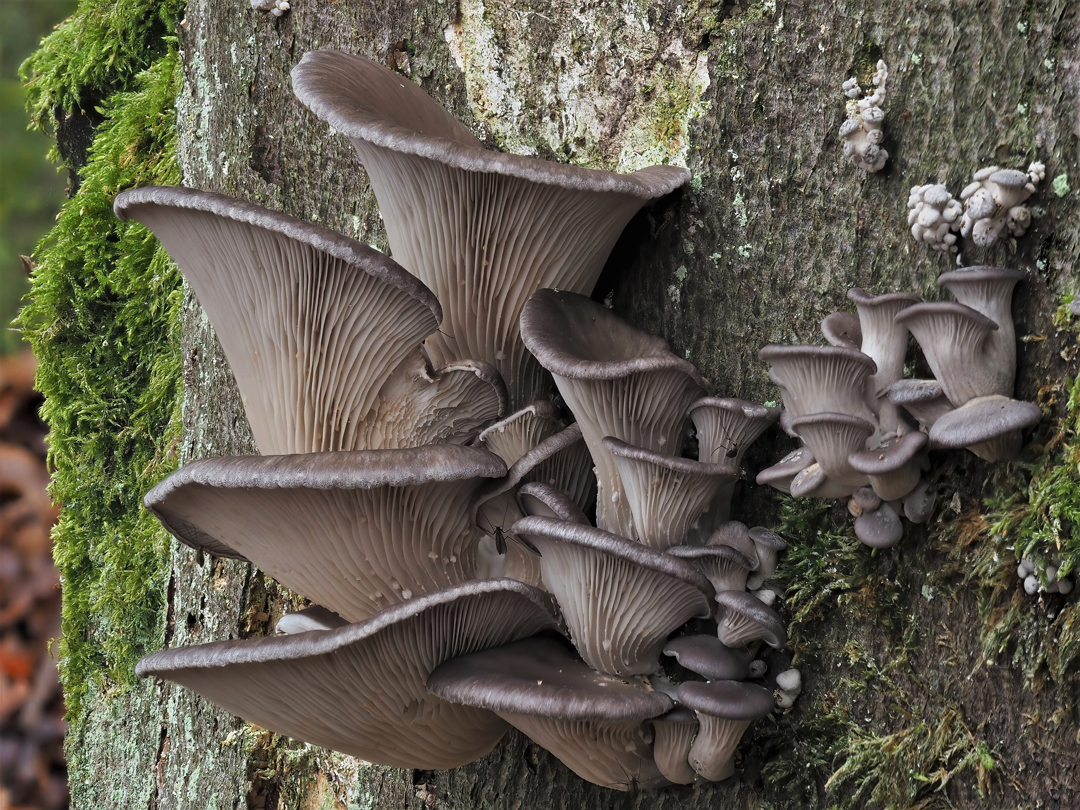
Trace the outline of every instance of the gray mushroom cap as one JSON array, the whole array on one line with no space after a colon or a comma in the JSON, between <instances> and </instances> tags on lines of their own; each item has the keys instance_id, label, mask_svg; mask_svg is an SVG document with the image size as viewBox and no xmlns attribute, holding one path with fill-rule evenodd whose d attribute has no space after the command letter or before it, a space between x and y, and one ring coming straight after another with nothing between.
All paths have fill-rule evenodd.
<instances>
[{"instance_id":1,"label":"gray mushroom cap","mask_svg":"<svg viewBox=\"0 0 1080 810\"><path fill-rule=\"evenodd\" d=\"M600 528L631 537L633 518L615 462L602 440L609 436L640 448L674 456L681 450L687 407L704 393L705 382L690 363L672 353L663 340L632 327L599 304L581 295L544 289L531 296L521 315L521 331L526 345L544 367L551 372L568 407L575 415L596 468L598 482L597 523Z\"/></svg>"},{"instance_id":2,"label":"gray mushroom cap","mask_svg":"<svg viewBox=\"0 0 1080 810\"><path fill-rule=\"evenodd\" d=\"M734 484L738 477L727 465L706 463L656 452L633 446L613 437L605 437L601 445L613 458L633 520L631 538L661 552L685 541L694 523L708 510L724 487Z\"/></svg>"},{"instance_id":3,"label":"gray mushroom cap","mask_svg":"<svg viewBox=\"0 0 1080 810\"><path fill-rule=\"evenodd\" d=\"M699 449L698 459L703 462L725 465L730 472L736 472L748 447L779 419L780 409L736 398L706 397L694 401L689 407L688 414L696 428Z\"/></svg>"},{"instance_id":4,"label":"gray mushroom cap","mask_svg":"<svg viewBox=\"0 0 1080 810\"><path fill-rule=\"evenodd\" d=\"M675 166L651 167L626 175L490 151L416 85L369 59L336 51L308 52L292 71L293 91L302 103L352 141L378 199L393 255L434 290L447 311L444 327L427 342L436 365L467 357L494 365L506 381L513 408L536 398L547 385L544 375L520 342L517 318L528 296L543 286L590 293L617 238L630 218L650 199L662 196L687 182L690 173Z\"/></svg>"},{"instance_id":5,"label":"gray mushroom cap","mask_svg":"<svg viewBox=\"0 0 1080 810\"><path fill-rule=\"evenodd\" d=\"M898 514L887 502L882 502L877 509L871 512L864 512L855 522L855 534L863 544L875 548L883 549L893 547L899 543L903 535L903 527Z\"/></svg>"},{"instance_id":6,"label":"gray mushroom cap","mask_svg":"<svg viewBox=\"0 0 1080 810\"><path fill-rule=\"evenodd\" d=\"M537 482L523 484L518 491L518 500L527 516L542 516L572 522L590 525L587 517L573 500L562 491L552 486Z\"/></svg>"},{"instance_id":7,"label":"gray mushroom cap","mask_svg":"<svg viewBox=\"0 0 1080 810\"><path fill-rule=\"evenodd\" d=\"M751 571L759 566L756 557L749 558L729 545L716 545L698 546L676 545L666 549L667 553L679 558L691 561L710 581L716 591L731 590L744 590L747 586L747 578Z\"/></svg>"},{"instance_id":8,"label":"gray mushroom cap","mask_svg":"<svg viewBox=\"0 0 1080 810\"><path fill-rule=\"evenodd\" d=\"M1006 169L1002 169L991 174L988 179L992 182L1005 188L1016 189L1024 188L1029 181L1028 174L1020 170Z\"/></svg>"},{"instance_id":9,"label":"gray mushroom cap","mask_svg":"<svg viewBox=\"0 0 1080 810\"><path fill-rule=\"evenodd\" d=\"M760 485L769 485L782 492L790 493L790 486L792 481L797 474L816 462L812 453L807 447L801 447L784 456L779 462L759 472L755 481Z\"/></svg>"},{"instance_id":10,"label":"gray mushroom cap","mask_svg":"<svg viewBox=\"0 0 1080 810\"><path fill-rule=\"evenodd\" d=\"M668 635L692 617L709 617L713 588L706 578L687 562L590 526L538 517L526 517L512 526L513 533L533 544L540 551L544 584L557 599L579 654L593 668L611 675L631 675L653 673L659 665L658 657Z\"/></svg>"},{"instance_id":11,"label":"gray mushroom cap","mask_svg":"<svg viewBox=\"0 0 1080 810\"><path fill-rule=\"evenodd\" d=\"M1015 366L1009 364L1008 357L992 351L991 334L998 330L998 325L974 309L956 302L934 302L916 304L901 311L896 317L897 321L906 324L918 342L928 363L950 402L957 407L974 398L993 394L1008 395L1012 392Z\"/></svg>"},{"instance_id":12,"label":"gray mushroom cap","mask_svg":"<svg viewBox=\"0 0 1080 810\"><path fill-rule=\"evenodd\" d=\"M760 640L775 648L782 648L787 641L786 630L778 614L750 593L735 591L723 591L716 595L717 608L718 634L719 640L729 647L738 647Z\"/></svg>"},{"instance_id":13,"label":"gray mushroom cap","mask_svg":"<svg viewBox=\"0 0 1080 810\"><path fill-rule=\"evenodd\" d=\"M912 491L920 477L919 459L924 455L928 442L927 434L917 431L912 431L884 442L876 448L850 454L849 461L853 469L868 476L874 490L883 500L890 501L902 498Z\"/></svg>"},{"instance_id":14,"label":"gray mushroom cap","mask_svg":"<svg viewBox=\"0 0 1080 810\"><path fill-rule=\"evenodd\" d=\"M643 682L601 675L573 656L562 644L547 638L532 638L481 653L463 656L443 663L428 678L428 690L445 700L493 711L552 753L582 778L601 785L627 791L632 779L642 787L655 787L666 782L656 770L643 731L643 721L662 715L675 705L671 698L659 691L647 691Z\"/></svg>"},{"instance_id":15,"label":"gray mushroom cap","mask_svg":"<svg viewBox=\"0 0 1080 810\"><path fill-rule=\"evenodd\" d=\"M867 396L867 380L877 372L877 366L871 358L859 351L833 346L789 345L767 345L758 351L758 358L771 364L770 378L781 387L785 406L793 418L825 412L841 413L867 419L874 417Z\"/></svg>"},{"instance_id":16,"label":"gray mushroom cap","mask_svg":"<svg viewBox=\"0 0 1080 810\"><path fill-rule=\"evenodd\" d=\"M795 497L840 498L850 495L855 487L835 481L829 477L819 463L814 462L795 475L791 480L789 490L791 495Z\"/></svg>"},{"instance_id":17,"label":"gray mushroom cap","mask_svg":"<svg viewBox=\"0 0 1080 810\"><path fill-rule=\"evenodd\" d=\"M1022 431L1033 426L1041 419L1042 413L1040 408L1032 403L1014 400L1004 396L987 396L974 399L937 420L930 434L930 439L940 446L949 449L968 448L984 459L992 462L1013 458L1020 451Z\"/></svg>"},{"instance_id":18,"label":"gray mushroom cap","mask_svg":"<svg viewBox=\"0 0 1080 810\"><path fill-rule=\"evenodd\" d=\"M733 775L733 758L735 750L745 730L753 721L768 715L773 710L774 702L771 692L761 686L735 681L717 681L710 683L687 682L679 686L679 701L697 712L701 725L690 752L689 758L691 765L698 774L711 781L718 781Z\"/></svg>"},{"instance_id":19,"label":"gray mushroom cap","mask_svg":"<svg viewBox=\"0 0 1080 810\"><path fill-rule=\"evenodd\" d=\"M890 402L903 408L917 420L923 432L928 432L939 417L954 409L949 401L938 380L905 379L897 381L890 387L889 396Z\"/></svg>"},{"instance_id":20,"label":"gray mushroom cap","mask_svg":"<svg viewBox=\"0 0 1080 810\"><path fill-rule=\"evenodd\" d=\"M667 713L651 720L654 732L653 749L657 768L670 782L677 784L691 784L696 778L696 773L689 763L689 755L692 744L700 725L694 712L682 706L678 706Z\"/></svg>"},{"instance_id":21,"label":"gray mushroom cap","mask_svg":"<svg viewBox=\"0 0 1080 810\"><path fill-rule=\"evenodd\" d=\"M149 491L144 502L175 538L198 549L249 559L284 585L353 621L367 618L387 606L467 580L473 576L473 550L479 537L469 518L468 500L485 479L506 474L502 459L481 449L451 445L429 445L422 448L253 457L220 457L191 462Z\"/></svg>"},{"instance_id":22,"label":"gray mushroom cap","mask_svg":"<svg viewBox=\"0 0 1080 810\"><path fill-rule=\"evenodd\" d=\"M439 324L443 313L431 290L395 262L374 249L322 227L218 194L193 189L148 187L120 193L113 206L119 219L135 219L154 231L187 278L216 331L238 385L257 445L264 454L361 449L363 425L389 375Z\"/></svg>"},{"instance_id":23,"label":"gray mushroom cap","mask_svg":"<svg viewBox=\"0 0 1080 810\"><path fill-rule=\"evenodd\" d=\"M971 307L998 325L998 330L989 336L990 353L1002 364L1014 369L1016 361L1016 338L1012 312L1012 300L1016 284L1026 278L1026 273L1022 270L987 266L973 266L941 274L937 280L938 284L948 289L959 303Z\"/></svg>"},{"instance_id":24,"label":"gray mushroom cap","mask_svg":"<svg viewBox=\"0 0 1080 810\"><path fill-rule=\"evenodd\" d=\"M716 636L703 634L677 637L669 640L663 650L664 654L675 658L681 666L709 680L744 680L749 677L749 664L748 657L727 647Z\"/></svg>"},{"instance_id":25,"label":"gray mushroom cap","mask_svg":"<svg viewBox=\"0 0 1080 810\"><path fill-rule=\"evenodd\" d=\"M860 350L863 337L859 319L856 314L844 311L838 311L832 313L822 320L820 326L823 335L830 345L856 350Z\"/></svg>"},{"instance_id":26,"label":"gray mushroom cap","mask_svg":"<svg viewBox=\"0 0 1080 810\"><path fill-rule=\"evenodd\" d=\"M231 712L267 729L376 763L407 768L442 769L460 766L487 753L503 735L506 725L490 712L449 704L431 695L425 685L433 668L451 658L517 640L556 627L548 596L515 580L473 581L395 606L366 621L331 630L254 639L219 642L163 651L144 658L135 669L140 677L157 676L181 684Z\"/></svg>"},{"instance_id":27,"label":"gray mushroom cap","mask_svg":"<svg viewBox=\"0 0 1080 810\"><path fill-rule=\"evenodd\" d=\"M756 547L759 564L756 570L751 573L746 582L747 589L753 591L761 587L775 572L779 553L787 548L787 544L781 536L764 527L755 527L748 530L748 535Z\"/></svg>"},{"instance_id":28,"label":"gray mushroom cap","mask_svg":"<svg viewBox=\"0 0 1080 810\"><path fill-rule=\"evenodd\" d=\"M820 412L792 419L792 427L810 449L821 468L829 478L840 484L853 487L864 486L868 481L866 475L851 466L851 455L865 449L867 440L872 436L875 430L874 424L862 418L841 413Z\"/></svg>"}]
</instances>

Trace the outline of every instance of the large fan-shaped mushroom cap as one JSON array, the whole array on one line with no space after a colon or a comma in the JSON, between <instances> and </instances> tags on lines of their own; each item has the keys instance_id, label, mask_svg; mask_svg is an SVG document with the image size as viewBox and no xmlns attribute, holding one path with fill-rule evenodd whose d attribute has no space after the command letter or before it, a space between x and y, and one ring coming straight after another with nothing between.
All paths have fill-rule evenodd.
<instances>
[{"instance_id":1,"label":"large fan-shaped mushroom cap","mask_svg":"<svg viewBox=\"0 0 1080 810\"><path fill-rule=\"evenodd\" d=\"M544 583L558 601L579 654L594 670L620 676L652 673L659 667L658 656L669 633L693 617L708 617L711 612L709 601L714 591L708 580L688 563L635 542L586 525L528 516L514 525L513 532L539 548Z\"/></svg>"},{"instance_id":2,"label":"large fan-shaped mushroom cap","mask_svg":"<svg viewBox=\"0 0 1080 810\"><path fill-rule=\"evenodd\" d=\"M270 454L362 449L364 420L392 371L439 325L443 311L428 288L384 254L330 230L218 194L191 189L151 187L119 193L113 208L120 219L134 219L151 228L179 266L214 326L235 377L259 452Z\"/></svg>"},{"instance_id":3,"label":"large fan-shaped mushroom cap","mask_svg":"<svg viewBox=\"0 0 1080 810\"><path fill-rule=\"evenodd\" d=\"M522 311L521 328L525 343L544 368L551 372L568 407L575 415L596 468L598 482L597 523L600 528L630 537L632 516L613 457L602 443L609 436L641 448L671 455L679 455L687 407L702 394L705 383L691 363L671 353L665 341L628 325L600 304L574 293L545 289L534 294Z\"/></svg>"},{"instance_id":4,"label":"large fan-shaped mushroom cap","mask_svg":"<svg viewBox=\"0 0 1080 810\"><path fill-rule=\"evenodd\" d=\"M581 777L595 784L627 791L633 783L642 788L659 787L667 782L657 771L644 732L643 722L669 711L674 704L671 698L659 691L649 691L639 678L624 679L602 675L575 658L565 647L552 639L534 638L447 661L432 673L427 684L431 692L444 700L494 711L550 752Z\"/></svg>"},{"instance_id":5,"label":"large fan-shaped mushroom cap","mask_svg":"<svg viewBox=\"0 0 1080 810\"><path fill-rule=\"evenodd\" d=\"M196 548L248 559L289 588L354 621L365 619L388 606L465 581L474 576L474 549L480 536L470 520L468 504L473 493L484 480L506 474L502 460L485 450L451 445L431 445L414 449L323 453L270 457L222 457L191 462L147 493L145 504L176 538Z\"/></svg>"},{"instance_id":6,"label":"large fan-shaped mushroom cap","mask_svg":"<svg viewBox=\"0 0 1080 810\"><path fill-rule=\"evenodd\" d=\"M689 180L686 169L660 165L624 175L490 151L412 82L363 57L334 51L308 52L292 72L294 92L303 104L352 141L377 196L393 255L435 291L447 314L442 330L428 341L436 364L467 357L496 365L506 382L514 408L543 394L542 373L520 342L517 320L525 301L538 288L551 287L589 294L617 238L630 218L649 200L669 193Z\"/></svg>"},{"instance_id":7,"label":"large fan-shaped mushroom cap","mask_svg":"<svg viewBox=\"0 0 1080 810\"><path fill-rule=\"evenodd\" d=\"M144 658L135 669L141 677L157 676L180 684L253 723L276 732L377 763L404 768L445 769L471 762L491 750L507 726L491 712L447 703L430 694L425 685L432 670L448 659L518 640L556 627L548 596L526 585L506 579L469 583L434 593L388 609L364 622L336 629L265 638L219 642L163 651Z\"/></svg>"}]
</instances>

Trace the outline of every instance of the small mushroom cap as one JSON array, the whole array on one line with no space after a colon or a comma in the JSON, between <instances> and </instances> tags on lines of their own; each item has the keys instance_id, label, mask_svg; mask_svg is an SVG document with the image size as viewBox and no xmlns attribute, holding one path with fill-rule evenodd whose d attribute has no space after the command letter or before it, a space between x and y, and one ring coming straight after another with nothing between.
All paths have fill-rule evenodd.
<instances>
[{"instance_id":1,"label":"small mushroom cap","mask_svg":"<svg viewBox=\"0 0 1080 810\"><path fill-rule=\"evenodd\" d=\"M755 481L760 485L769 485L783 492L790 492L790 485L794 476L815 462L812 452L805 445L787 454L777 463L759 472Z\"/></svg>"},{"instance_id":2,"label":"small mushroom cap","mask_svg":"<svg viewBox=\"0 0 1080 810\"><path fill-rule=\"evenodd\" d=\"M938 419L931 430L929 438L943 448L957 449L992 441L1012 432L1021 431L1033 426L1041 419L1042 413L1039 407L1031 403L996 395L976 398Z\"/></svg>"},{"instance_id":3,"label":"small mushroom cap","mask_svg":"<svg viewBox=\"0 0 1080 810\"><path fill-rule=\"evenodd\" d=\"M347 625L347 621L338 614L318 605L313 605L298 611L286 614L275 624L275 632L289 634L293 634L315 630L328 630Z\"/></svg>"},{"instance_id":4,"label":"small mushroom cap","mask_svg":"<svg viewBox=\"0 0 1080 810\"><path fill-rule=\"evenodd\" d=\"M802 691L802 679L800 671L795 668L791 668L780 673L776 677L776 684L779 689L797 695Z\"/></svg>"},{"instance_id":5,"label":"small mushroom cap","mask_svg":"<svg viewBox=\"0 0 1080 810\"><path fill-rule=\"evenodd\" d=\"M477 443L502 458L509 467L547 438L563 429L565 425L557 416L557 410L551 402L539 401L527 405L481 431L478 437Z\"/></svg>"},{"instance_id":6,"label":"small mushroom cap","mask_svg":"<svg viewBox=\"0 0 1080 810\"><path fill-rule=\"evenodd\" d=\"M719 680L708 683L692 681L681 684L679 688L679 702L700 714L731 720L753 721L769 715L775 705L771 692L763 687L754 684L731 680Z\"/></svg>"},{"instance_id":7,"label":"small mushroom cap","mask_svg":"<svg viewBox=\"0 0 1080 810\"><path fill-rule=\"evenodd\" d=\"M596 672L579 659L563 644L552 639L537 637L480 652L451 659L434 670L427 682L428 690L444 700L499 712L542 717L567 721L601 720L612 721L646 720L668 712L675 703L660 691L647 691L641 681L607 676Z\"/></svg>"},{"instance_id":8,"label":"small mushroom cap","mask_svg":"<svg viewBox=\"0 0 1080 810\"><path fill-rule=\"evenodd\" d=\"M749 677L748 657L725 646L716 636L703 634L677 637L668 641L663 650L664 654L675 658L681 666L709 680L744 680Z\"/></svg>"},{"instance_id":9,"label":"small mushroom cap","mask_svg":"<svg viewBox=\"0 0 1080 810\"><path fill-rule=\"evenodd\" d=\"M688 415L694 423L698 435L699 449L698 457L701 462L724 464L732 471L737 470L747 447L779 419L780 409L736 398L704 397L693 402L688 409Z\"/></svg>"},{"instance_id":10,"label":"small mushroom cap","mask_svg":"<svg viewBox=\"0 0 1080 810\"><path fill-rule=\"evenodd\" d=\"M1005 169L996 171L987 178L992 182L1004 188L1017 189L1023 188L1029 181L1027 173L1018 170Z\"/></svg>"},{"instance_id":11,"label":"small mushroom cap","mask_svg":"<svg viewBox=\"0 0 1080 810\"><path fill-rule=\"evenodd\" d=\"M849 496L855 487L832 480L816 461L795 475L790 484L790 494L796 497L839 498Z\"/></svg>"},{"instance_id":12,"label":"small mushroom cap","mask_svg":"<svg viewBox=\"0 0 1080 810\"><path fill-rule=\"evenodd\" d=\"M838 311L830 314L821 322L821 330L824 337L831 345L859 351L862 340L862 332L857 314L844 311Z\"/></svg>"},{"instance_id":13,"label":"small mushroom cap","mask_svg":"<svg viewBox=\"0 0 1080 810\"><path fill-rule=\"evenodd\" d=\"M600 675L572 655L563 645L547 638L534 638L491 651L492 655L467 655L445 663L433 672L427 683L432 693L452 702L491 709L557 757L575 773L593 783L626 791L633 784L643 788L657 787L667 783L652 760L652 754L645 739L643 723L670 710L675 702L661 691L649 691L640 679L627 680Z\"/></svg>"},{"instance_id":14,"label":"small mushroom cap","mask_svg":"<svg viewBox=\"0 0 1080 810\"><path fill-rule=\"evenodd\" d=\"M716 594L716 601L719 605L717 615L719 626L718 637L725 645L734 647L744 645L752 641L763 640L768 645L778 649L784 646L787 640L786 629L778 614L755 597L750 592L724 591Z\"/></svg>"},{"instance_id":15,"label":"small mushroom cap","mask_svg":"<svg viewBox=\"0 0 1080 810\"><path fill-rule=\"evenodd\" d=\"M817 462L829 478L841 484L857 487L867 483L865 474L853 469L849 460L851 455L865 449L866 442L875 430L874 424L862 418L841 413L816 413L792 419L792 427L812 451Z\"/></svg>"},{"instance_id":16,"label":"small mushroom cap","mask_svg":"<svg viewBox=\"0 0 1080 810\"><path fill-rule=\"evenodd\" d=\"M903 535L903 527L899 516L887 502L882 502L877 509L871 512L864 512L855 522L855 533L862 543L873 548L885 549L893 547L899 543Z\"/></svg>"},{"instance_id":17,"label":"small mushroom cap","mask_svg":"<svg viewBox=\"0 0 1080 810\"><path fill-rule=\"evenodd\" d=\"M710 581L717 592L724 590L745 590L747 583L747 578L751 571L759 566L756 556L748 558L734 548L726 545L693 546L676 545L667 549L667 553L682 559L690 560Z\"/></svg>"},{"instance_id":18,"label":"small mushroom cap","mask_svg":"<svg viewBox=\"0 0 1080 810\"><path fill-rule=\"evenodd\" d=\"M766 549L777 552L787 549L788 545L786 541L778 534L764 527L753 527L748 531L749 536L759 548Z\"/></svg>"},{"instance_id":19,"label":"small mushroom cap","mask_svg":"<svg viewBox=\"0 0 1080 810\"><path fill-rule=\"evenodd\" d=\"M727 521L716 528L707 540L706 546L728 546L740 552L748 561L752 562L751 570L756 570L759 564L758 555L758 547L754 542L746 525L739 521Z\"/></svg>"},{"instance_id":20,"label":"small mushroom cap","mask_svg":"<svg viewBox=\"0 0 1080 810\"><path fill-rule=\"evenodd\" d=\"M440 769L456 767L486 754L502 736L507 726L490 712L448 704L429 693L425 685L432 670L448 659L556 629L554 615L547 595L520 582L504 579L472 582L424 596L386 610L371 619L332 630L206 644L162 651L140 660L135 671L141 677L158 676L185 686L225 709L270 730L380 764L409 768Z\"/></svg>"},{"instance_id":21,"label":"small mushroom cap","mask_svg":"<svg viewBox=\"0 0 1080 810\"><path fill-rule=\"evenodd\" d=\"M535 515L548 517L566 521L590 525L587 517L573 500L563 492L552 486L536 482L532 482L521 486L518 492L518 499L525 513L530 516Z\"/></svg>"},{"instance_id":22,"label":"small mushroom cap","mask_svg":"<svg viewBox=\"0 0 1080 810\"><path fill-rule=\"evenodd\" d=\"M911 523L918 524L926 522L932 513L936 498L936 494L925 479L920 479L919 483L903 500L904 515Z\"/></svg>"},{"instance_id":23,"label":"small mushroom cap","mask_svg":"<svg viewBox=\"0 0 1080 810\"><path fill-rule=\"evenodd\" d=\"M916 431L912 431L885 442L876 448L851 454L848 459L852 467L859 472L874 476L882 476L895 471L915 460L918 454L924 450L928 442L927 434Z\"/></svg>"}]
</instances>

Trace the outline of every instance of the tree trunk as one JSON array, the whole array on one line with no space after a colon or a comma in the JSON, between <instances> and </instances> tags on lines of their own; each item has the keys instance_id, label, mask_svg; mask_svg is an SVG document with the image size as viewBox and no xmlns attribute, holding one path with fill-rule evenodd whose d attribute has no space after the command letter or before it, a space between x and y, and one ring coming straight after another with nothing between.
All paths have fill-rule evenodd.
<instances>
[{"instance_id":1,"label":"tree trunk","mask_svg":"<svg viewBox=\"0 0 1080 810\"><path fill-rule=\"evenodd\" d=\"M1065 374L1060 352L1075 337L1055 332L1049 319L1063 293L1073 290L1080 218L1073 194L1051 192L1051 177L1075 174L1080 123L1080 6L1065 1L927 2L903 11L881 0L765 1L749 8L706 0L613 3L560 0L388 0L297 0L282 18L256 14L242 1L190 0L181 37L186 81L178 106L184 184L232 194L330 227L386 250L378 208L350 144L302 107L290 91L289 71L306 51L328 47L364 54L410 77L495 148L624 172L657 162L685 163L694 174L691 186L638 215L613 254L596 295L614 291L615 310L695 363L720 395L778 400L756 351L770 342L815 342L820 318L846 304L846 289L933 291L950 260L915 244L905 223L910 186L945 181L957 193L976 170L992 163L1018 168L1042 159L1049 173L1035 200L1041 214L1027 237L964 256L968 264L1003 264L1030 270L1016 297L1017 334L1046 337L1020 344L1018 395L1029 399ZM846 543L836 553L842 573L811 614L794 620L789 652L770 659L775 672L794 656L808 684L793 713L754 726L740 781L627 796L587 784L516 732L481 762L449 772L419 773L369 766L251 729L175 686L146 684L96 709L81 745L96 746L101 783L74 787L77 806L146 809L265 807L602 808L808 807L849 798L862 780L914 780L912 788L880 803L899 807L950 800L960 807L1067 807L1080 784L1073 679L1032 692L1020 671L984 657L980 642L988 593L968 586L947 546L961 520L977 520L993 467L956 452L937 464L943 504L928 529L914 526L898 549L881 554ZM288 595L247 565L205 559L181 547L174 551L168 644L175 645L266 633ZM225 360L199 307L192 302L185 313L185 459L249 451L254 448ZM845 159L837 132L845 117L841 83L854 73L864 81L879 57L889 64L884 172L867 176ZM777 519L776 498L750 486L734 514L751 525ZM780 457L788 444L773 432L747 458L754 472ZM853 771L854 781L824 790L829 774L862 753L878 764ZM789 590L803 574L780 565ZM808 526L846 525L830 516Z\"/></svg>"}]
</instances>

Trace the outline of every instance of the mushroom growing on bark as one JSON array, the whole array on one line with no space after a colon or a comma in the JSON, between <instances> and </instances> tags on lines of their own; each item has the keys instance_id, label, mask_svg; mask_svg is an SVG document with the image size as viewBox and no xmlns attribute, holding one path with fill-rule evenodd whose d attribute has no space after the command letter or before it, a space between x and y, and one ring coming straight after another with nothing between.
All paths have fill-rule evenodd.
<instances>
[{"instance_id":1,"label":"mushroom growing on bark","mask_svg":"<svg viewBox=\"0 0 1080 810\"><path fill-rule=\"evenodd\" d=\"M540 368L527 353L518 333L518 317L529 295L545 286L589 295L618 236L632 216L650 200L666 195L690 180L686 168L658 165L624 175L489 150L468 130L412 82L363 57L336 51L306 53L292 73L294 94L314 113L351 140L377 197L393 256L432 289L446 311L442 329L427 341L435 365L471 358L496 366L506 382L513 408L534 400L547 388Z\"/></svg>"}]
</instances>

